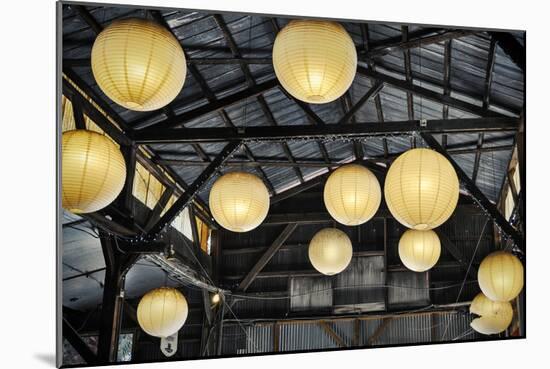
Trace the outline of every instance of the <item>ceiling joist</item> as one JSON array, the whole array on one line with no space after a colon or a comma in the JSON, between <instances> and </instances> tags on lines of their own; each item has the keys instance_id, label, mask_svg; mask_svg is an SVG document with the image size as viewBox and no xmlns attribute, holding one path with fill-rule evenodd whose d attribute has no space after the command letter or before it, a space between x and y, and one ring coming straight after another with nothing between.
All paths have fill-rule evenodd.
<instances>
[{"instance_id":1,"label":"ceiling joist","mask_svg":"<svg viewBox=\"0 0 550 369\"><path fill-rule=\"evenodd\" d=\"M229 140L262 141L311 140L336 139L346 139L406 134L417 132L424 132L433 134L442 133L469 133L492 132L515 132L519 124L518 118L502 117L486 118L453 119L445 120L426 120L425 125L420 120L410 121L376 123L336 124L327 124L323 126L302 125L269 127L261 126L230 128L209 128L151 129L134 132L133 138L137 144L195 143L200 142L225 142Z\"/></svg>"}]
</instances>

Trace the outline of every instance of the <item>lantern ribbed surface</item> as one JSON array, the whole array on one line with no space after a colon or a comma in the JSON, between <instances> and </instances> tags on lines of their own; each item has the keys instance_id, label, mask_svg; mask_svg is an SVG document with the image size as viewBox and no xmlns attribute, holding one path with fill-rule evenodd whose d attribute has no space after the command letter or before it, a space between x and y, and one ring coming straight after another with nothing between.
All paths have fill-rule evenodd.
<instances>
[{"instance_id":1,"label":"lantern ribbed surface","mask_svg":"<svg viewBox=\"0 0 550 369\"><path fill-rule=\"evenodd\" d=\"M490 300L504 302L509 301L518 296L522 289L524 284L524 269L520 260L511 253L503 251L498 251L490 254L484 258L479 267L478 274L478 282L481 290Z\"/></svg>"},{"instance_id":2,"label":"lantern ribbed surface","mask_svg":"<svg viewBox=\"0 0 550 369\"><path fill-rule=\"evenodd\" d=\"M342 231L335 228L325 228L315 234L310 242L308 252L310 261L315 269L321 273L327 275L332 275L337 274L344 270L349 264L352 258L353 250L351 241L347 235Z\"/></svg>"},{"instance_id":3,"label":"lantern ribbed surface","mask_svg":"<svg viewBox=\"0 0 550 369\"><path fill-rule=\"evenodd\" d=\"M137 312L137 317L140 327L148 334L155 337L165 338L179 331L186 321L188 314L188 304L183 294L176 289L167 287L162 287L147 292L141 299L138 305Z\"/></svg>"},{"instance_id":4,"label":"lantern ribbed surface","mask_svg":"<svg viewBox=\"0 0 550 369\"><path fill-rule=\"evenodd\" d=\"M508 302L499 302L493 301L486 297L483 293L479 293L472 302L470 306L470 313L480 316L479 318L475 318L470 324L473 329L482 334L486 334L487 335L500 333L507 329L511 323L513 318L513 310L512 305Z\"/></svg>"},{"instance_id":5,"label":"lantern ribbed surface","mask_svg":"<svg viewBox=\"0 0 550 369\"><path fill-rule=\"evenodd\" d=\"M94 77L101 90L114 102L128 109L138 111L150 111L159 109L170 103L179 93L184 85L186 74L186 60L179 42L168 30L154 22L143 19L124 19L112 23L99 34L94 42L91 54L91 64Z\"/></svg>"},{"instance_id":6,"label":"lantern ribbed surface","mask_svg":"<svg viewBox=\"0 0 550 369\"><path fill-rule=\"evenodd\" d=\"M452 214L456 207L459 196L459 183L457 175L453 167L445 157L430 149L419 148L407 151L398 157L389 169L386 177L384 189L385 199L389 210L396 220L408 228L423 230L436 228L447 220Z\"/></svg>"},{"instance_id":7,"label":"lantern ribbed surface","mask_svg":"<svg viewBox=\"0 0 550 369\"><path fill-rule=\"evenodd\" d=\"M62 205L64 209L74 213L89 213L102 209L114 201L123 189L126 177L126 167L124 159L119 149L111 139L94 131L84 130L72 130L62 133Z\"/></svg>"},{"instance_id":8,"label":"lantern ribbed surface","mask_svg":"<svg viewBox=\"0 0 550 369\"><path fill-rule=\"evenodd\" d=\"M211 189L209 197L209 204L211 212L215 220L225 229L235 232L246 232L255 228L260 225L267 215L270 204L269 193L264 183L255 175L245 172L230 172L217 179Z\"/></svg>"},{"instance_id":9,"label":"lantern ribbed surface","mask_svg":"<svg viewBox=\"0 0 550 369\"><path fill-rule=\"evenodd\" d=\"M274 70L279 81L286 91L299 100L310 103L318 104L331 102L342 96L349 88L355 77L357 65L357 55L355 46L353 41L343 26L335 22L307 20L292 20L278 34L275 40L272 53Z\"/></svg>"},{"instance_id":10,"label":"lantern ribbed surface","mask_svg":"<svg viewBox=\"0 0 550 369\"><path fill-rule=\"evenodd\" d=\"M399 242L398 251L400 259L405 266L409 269L416 272L423 272L432 268L437 262L441 253L441 247L439 237L434 231L430 230L423 231L417 230L407 230L401 237Z\"/></svg>"},{"instance_id":11,"label":"lantern ribbed surface","mask_svg":"<svg viewBox=\"0 0 550 369\"><path fill-rule=\"evenodd\" d=\"M333 218L340 223L346 225L357 225L365 223L372 218L380 206L381 198L381 190L380 185L375 175L369 170L361 165L353 164L349 164L336 169L329 177L324 188L324 202L328 211Z\"/></svg>"}]
</instances>

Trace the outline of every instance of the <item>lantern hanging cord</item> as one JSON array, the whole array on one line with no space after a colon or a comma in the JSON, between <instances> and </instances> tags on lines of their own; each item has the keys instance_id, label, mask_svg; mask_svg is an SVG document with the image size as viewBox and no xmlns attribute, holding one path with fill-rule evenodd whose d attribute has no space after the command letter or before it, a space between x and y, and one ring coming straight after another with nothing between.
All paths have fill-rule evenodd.
<instances>
[{"instance_id":1,"label":"lantern hanging cord","mask_svg":"<svg viewBox=\"0 0 550 369\"><path fill-rule=\"evenodd\" d=\"M479 237L475 248L471 258L467 269L460 289L457 297L455 301L455 303L457 303L463 290L464 285L466 284L466 280L467 278L477 252L479 246L487 225L490 219L489 216L486 220ZM441 337L441 339L445 339L444 338L448 329L449 323L447 323L445 327L445 329Z\"/></svg>"},{"instance_id":2,"label":"lantern hanging cord","mask_svg":"<svg viewBox=\"0 0 550 369\"><path fill-rule=\"evenodd\" d=\"M200 261L196 256L194 250L191 249L187 242L184 240L183 244L186 246L196 262L199 266L206 279L214 286L217 286L214 282L210 277L208 273ZM239 319L234 312L229 304L225 301L225 297L222 297L221 300L224 305L233 316L245 334L249 342L258 350L257 346L250 338L244 326L241 324ZM177 233L180 238L184 236ZM221 318L223 319L223 315Z\"/></svg>"},{"instance_id":3,"label":"lantern hanging cord","mask_svg":"<svg viewBox=\"0 0 550 369\"><path fill-rule=\"evenodd\" d=\"M451 340L451 341L455 341L463 338L467 336L472 333L473 333L473 329L471 327L464 332L461 334L460 334Z\"/></svg>"},{"instance_id":4,"label":"lantern hanging cord","mask_svg":"<svg viewBox=\"0 0 550 369\"><path fill-rule=\"evenodd\" d=\"M295 294L282 296L252 296L240 294L231 294L231 296L238 298L254 300L279 300L312 295L329 291L334 290L342 290L360 288L381 288L385 287L389 288L400 289L428 290L432 291L437 290L441 290L453 288L464 285L461 283L457 283L455 284L437 287L424 287L403 286L387 284L373 285L358 285L337 287L333 287L299 294ZM465 284L470 284L477 283L477 280L470 281L466 281Z\"/></svg>"}]
</instances>

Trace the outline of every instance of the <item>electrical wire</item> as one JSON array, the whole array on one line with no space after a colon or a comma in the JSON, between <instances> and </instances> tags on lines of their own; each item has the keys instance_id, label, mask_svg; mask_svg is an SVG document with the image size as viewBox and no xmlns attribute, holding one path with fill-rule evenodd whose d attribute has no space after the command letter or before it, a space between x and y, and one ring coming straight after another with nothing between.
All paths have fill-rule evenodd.
<instances>
[{"instance_id":1,"label":"electrical wire","mask_svg":"<svg viewBox=\"0 0 550 369\"><path fill-rule=\"evenodd\" d=\"M468 276L470 270L478 249L486 227L489 222L489 218L487 218L481 232L479 237L475 248L471 258L467 269L460 289L457 297L455 301L455 303L457 303L463 290L464 285L466 284L466 280ZM442 335L441 339L445 339L444 338L446 335L447 329L448 331L449 322L446 323L445 329Z\"/></svg>"},{"instance_id":2,"label":"electrical wire","mask_svg":"<svg viewBox=\"0 0 550 369\"><path fill-rule=\"evenodd\" d=\"M464 332L451 340L451 341L455 341L463 338L467 336L472 333L473 333L473 329L471 327Z\"/></svg>"},{"instance_id":3,"label":"electrical wire","mask_svg":"<svg viewBox=\"0 0 550 369\"><path fill-rule=\"evenodd\" d=\"M238 294L231 294L231 296L244 299L257 300L279 300L311 295L328 291L335 290L340 290L360 288L383 288L385 287L397 289L404 289L427 290L441 290L453 288L460 286L462 286L462 283L457 283L455 284L437 287L425 287L403 286L392 285L388 284L376 285L357 285L327 288L315 291L300 293L302 294L296 294L281 296L254 296ZM477 280L470 281L466 281L465 284L470 284L477 283Z\"/></svg>"}]
</instances>

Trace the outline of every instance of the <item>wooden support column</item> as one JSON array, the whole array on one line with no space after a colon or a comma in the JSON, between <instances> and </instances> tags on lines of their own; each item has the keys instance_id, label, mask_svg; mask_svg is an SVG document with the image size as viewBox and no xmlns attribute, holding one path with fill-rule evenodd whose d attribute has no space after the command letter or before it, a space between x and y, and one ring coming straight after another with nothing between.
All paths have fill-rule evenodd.
<instances>
[{"instance_id":1,"label":"wooden support column","mask_svg":"<svg viewBox=\"0 0 550 369\"><path fill-rule=\"evenodd\" d=\"M281 327L279 323L277 322L276 321L273 325L273 351L275 352L279 352L280 350L280 335Z\"/></svg>"},{"instance_id":2,"label":"wooden support column","mask_svg":"<svg viewBox=\"0 0 550 369\"><path fill-rule=\"evenodd\" d=\"M100 236L106 267L99 333L97 357L100 363L112 363L117 361L118 342L120 331L122 313L122 309L124 301L124 282L126 273L137 260L140 256L137 254L123 254L119 252L116 245L117 241L114 237L100 230Z\"/></svg>"},{"instance_id":3,"label":"wooden support column","mask_svg":"<svg viewBox=\"0 0 550 369\"><path fill-rule=\"evenodd\" d=\"M226 302L224 301L225 297L222 297L222 301L220 303L218 319L219 319L217 323L217 332L216 351L216 355L219 356L222 354L223 344L223 327L225 310L225 306Z\"/></svg>"},{"instance_id":4,"label":"wooden support column","mask_svg":"<svg viewBox=\"0 0 550 369\"><path fill-rule=\"evenodd\" d=\"M355 319L354 322L354 329L353 346L360 346L361 344L360 340L361 326L361 322L359 319Z\"/></svg>"},{"instance_id":5,"label":"wooden support column","mask_svg":"<svg viewBox=\"0 0 550 369\"><path fill-rule=\"evenodd\" d=\"M133 194L133 187L135 175L136 167L136 152L137 148L135 144L129 144L125 145L121 145L120 149L124 158L126 167L126 178L125 183L123 189L118 197L117 202L119 207L126 210L127 214L129 214L131 219L135 218L134 217L134 210L133 203L134 199Z\"/></svg>"}]
</instances>

